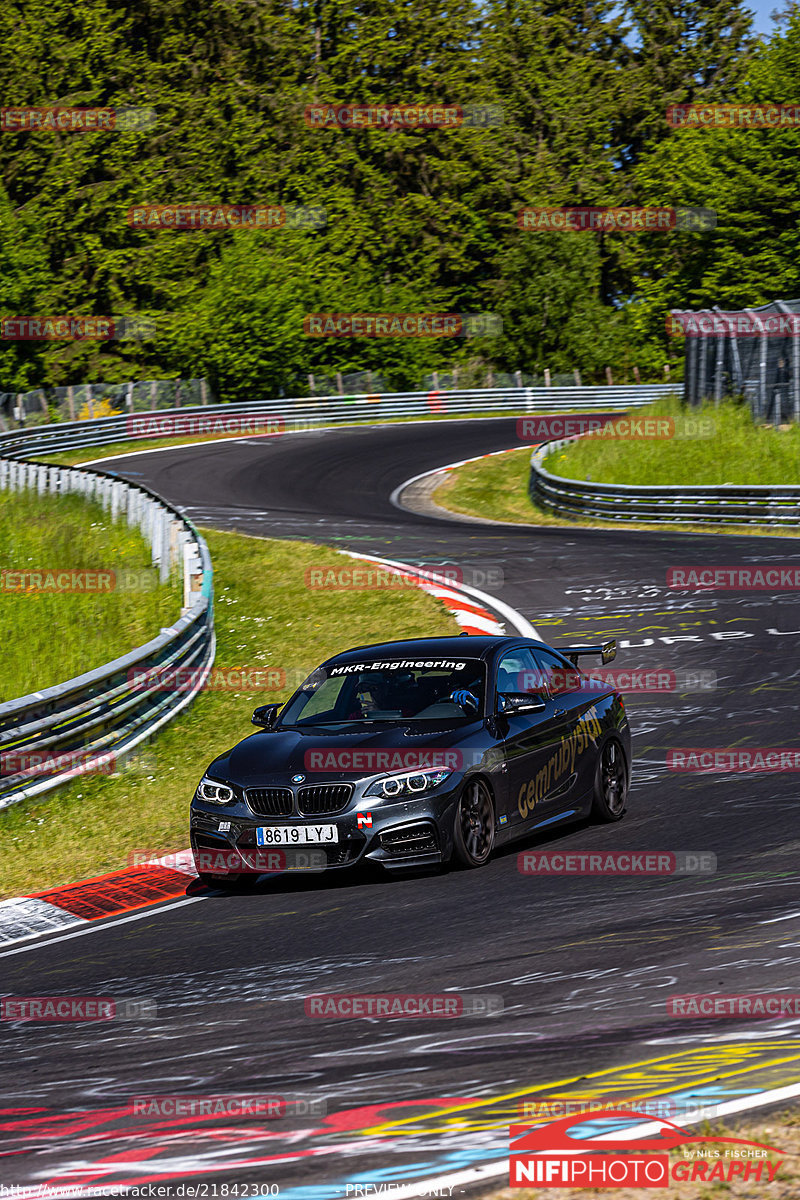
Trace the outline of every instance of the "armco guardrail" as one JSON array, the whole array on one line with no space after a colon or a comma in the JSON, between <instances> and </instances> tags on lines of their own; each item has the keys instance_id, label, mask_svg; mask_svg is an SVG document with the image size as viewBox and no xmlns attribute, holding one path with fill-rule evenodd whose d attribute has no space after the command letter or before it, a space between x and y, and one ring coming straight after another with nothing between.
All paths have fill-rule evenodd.
<instances>
[{"instance_id":1,"label":"armco guardrail","mask_svg":"<svg viewBox=\"0 0 800 1200\"><path fill-rule=\"evenodd\" d=\"M240 404L236 403L129 414L86 421L41 425L28 431L19 430L0 434L0 456L28 457L90 446L101 446L130 439L149 440L160 436L197 435L212 432L264 432L264 422L273 422L272 432L359 421L375 422L393 418L467 415L473 413L532 412L558 412L573 409L611 409L639 407L676 392L674 385L526 388L362 395L348 397L294 398ZM245 419L252 419L252 430L248 430Z\"/></svg>"},{"instance_id":2,"label":"armco guardrail","mask_svg":"<svg viewBox=\"0 0 800 1200\"><path fill-rule=\"evenodd\" d=\"M529 491L533 501L550 512L566 517L587 517L618 521L629 521L715 524L800 526L800 485L725 485L691 487L665 486L635 486L596 483L555 476L543 468L544 460L552 453L575 441L574 437L544 444L532 454Z\"/></svg>"},{"instance_id":3,"label":"armco guardrail","mask_svg":"<svg viewBox=\"0 0 800 1200\"><path fill-rule=\"evenodd\" d=\"M183 569L184 605L180 620L147 643L93 671L37 692L0 705L0 809L60 785L77 776L116 763L189 704L202 686L214 660L212 566L207 546L194 527L169 505L148 490L101 472L0 459L0 489L34 488L41 494L79 493L100 502L113 517L124 514L129 525L137 525L150 544L153 561L163 582L174 569ZM187 690L164 690L164 675L180 670Z\"/></svg>"}]
</instances>

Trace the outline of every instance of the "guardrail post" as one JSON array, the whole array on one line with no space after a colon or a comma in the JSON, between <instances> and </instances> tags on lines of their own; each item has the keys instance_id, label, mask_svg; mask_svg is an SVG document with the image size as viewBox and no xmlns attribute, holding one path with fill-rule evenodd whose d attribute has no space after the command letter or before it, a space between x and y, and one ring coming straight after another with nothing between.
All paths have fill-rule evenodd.
<instances>
[{"instance_id":1,"label":"guardrail post","mask_svg":"<svg viewBox=\"0 0 800 1200\"><path fill-rule=\"evenodd\" d=\"M202 589L202 562L193 543L189 543L184 548L184 607L189 609L196 595Z\"/></svg>"},{"instance_id":2,"label":"guardrail post","mask_svg":"<svg viewBox=\"0 0 800 1200\"><path fill-rule=\"evenodd\" d=\"M165 583L169 580L171 563L170 560L170 541L172 525L170 515L166 509L162 509L161 514L160 531L161 551L159 567L159 577L161 583Z\"/></svg>"}]
</instances>

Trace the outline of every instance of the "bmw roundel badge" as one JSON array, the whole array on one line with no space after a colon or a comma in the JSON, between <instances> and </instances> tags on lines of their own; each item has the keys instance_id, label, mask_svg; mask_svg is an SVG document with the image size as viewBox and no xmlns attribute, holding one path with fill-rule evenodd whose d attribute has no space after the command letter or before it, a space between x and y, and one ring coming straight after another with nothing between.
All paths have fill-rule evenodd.
<instances>
[{"instance_id":1,"label":"bmw roundel badge","mask_svg":"<svg viewBox=\"0 0 800 1200\"><path fill-rule=\"evenodd\" d=\"M291 777L291 782L297 784L303 783L306 778L304 774L296 774Z\"/></svg>"}]
</instances>

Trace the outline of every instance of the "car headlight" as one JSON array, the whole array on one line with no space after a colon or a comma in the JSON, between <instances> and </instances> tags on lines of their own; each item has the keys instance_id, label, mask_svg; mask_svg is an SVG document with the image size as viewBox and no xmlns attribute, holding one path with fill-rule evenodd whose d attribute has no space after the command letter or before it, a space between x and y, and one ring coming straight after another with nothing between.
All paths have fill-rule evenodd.
<instances>
[{"instance_id":1,"label":"car headlight","mask_svg":"<svg viewBox=\"0 0 800 1200\"><path fill-rule=\"evenodd\" d=\"M234 792L229 786L222 784L207 777L203 777L196 790L197 797L204 801L215 804L228 804L233 802L235 798Z\"/></svg>"},{"instance_id":2,"label":"car headlight","mask_svg":"<svg viewBox=\"0 0 800 1200\"><path fill-rule=\"evenodd\" d=\"M448 769L442 768L428 768L391 776L374 781L366 790L365 796L374 796L385 799L419 795L436 787L446 780L452 772Z\"/></svg>"}]
</instances>

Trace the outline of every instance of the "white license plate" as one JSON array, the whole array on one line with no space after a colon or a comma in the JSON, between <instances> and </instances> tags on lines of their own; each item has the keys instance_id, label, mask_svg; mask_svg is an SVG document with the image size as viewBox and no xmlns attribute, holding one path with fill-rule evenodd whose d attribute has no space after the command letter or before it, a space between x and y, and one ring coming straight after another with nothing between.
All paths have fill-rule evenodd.
<instances>
[{"instance_id":1,"label":"white license plate","mask_svg":"<svg viewBox=\"0 0 800 1200\"><path fill-rule=\"evenodd\" d=\"M327 824L322 825L306 825L271 827L257 827L256 832L256 841L259 846L305 844L329 844L338 843L338 826Z\"/></svg>"}]
</instances>

